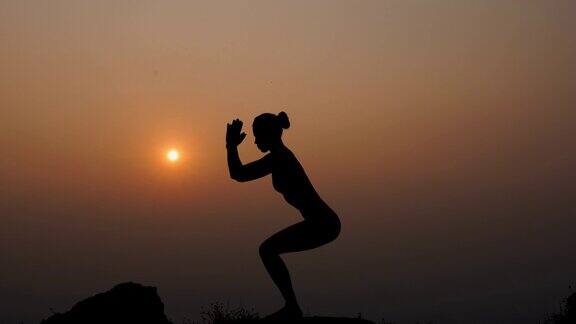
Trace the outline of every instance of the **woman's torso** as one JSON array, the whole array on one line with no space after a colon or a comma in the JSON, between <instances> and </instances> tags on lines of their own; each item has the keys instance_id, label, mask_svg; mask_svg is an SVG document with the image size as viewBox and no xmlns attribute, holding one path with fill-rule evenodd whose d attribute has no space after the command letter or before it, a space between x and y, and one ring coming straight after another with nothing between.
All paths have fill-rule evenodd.
<instances>
[{"instance_id":1,"label":"woman's torso","mask_svg":"<svg viewBox=\"0 0 576 324\"><path fill-rule=\"evenodd\" d=\"M298 209L306 220L317 221L339 222L338 217L334 211L324 202L314 188L301 165L295 156L288 148L279 152L273 152L272 182L275 190L282 194L286 201L291 205Z\"/></svg>"}]
</instances>

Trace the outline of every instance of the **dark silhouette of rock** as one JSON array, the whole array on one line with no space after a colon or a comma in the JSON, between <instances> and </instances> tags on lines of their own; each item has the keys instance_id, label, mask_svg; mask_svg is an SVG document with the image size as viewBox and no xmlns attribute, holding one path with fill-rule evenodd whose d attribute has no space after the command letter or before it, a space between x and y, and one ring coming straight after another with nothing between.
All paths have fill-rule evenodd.
<instances>
[{"instance_id":1,"label":"dark silhouette of rock","mask_svg":"<svg viewBox=\"0 0 576 324\"><path fill-rule=\"evenodd\" d=\"M573 292L568 298L564 300L564 304L561 312L557 314L553 314L546 323L555 324L572 324L576 323L576 292Z\"/></svg>"},{"instance_id":2,"label":"dark silhouette of rock","mask_svg":"<svg viewBox=\"0 0 576 324\"><path fill-rule=\"evenodd\" d=\"M311 317L304 317L300 319L292 321L282 322L278 322L281 323L290 324L294 323L311 324L374 324L374 322L365 319L357 318L336 317L318 316ZM261 324L268 323L272 323L265 320L261 320L260 322Z\"/></svg>"},{"instance_id":3,"label":"dark silhouette of rock","mask_svg":"<svg viewBox=\"0 0 576 324\"><path fill-rule=\"evenodd\" d=\"M68 311L64 313L57 313L42 321L41 324L165 324L174 324L169 321L164 313L164 305L157 293L157 288L130 282L125 282L117 285L110 290L85 299L79 302ZM282 320L260 319L257 314L243 309L232 310L223 308L222 304L215 304L210 310L203 313L204 323L213 324L274 324L278 323L287 324L374 324L373 322L359 318L350 318L317 316L307 317L291 320Z\"/></svg>"},{"instance_id":4,"label":"dark silhouette of rock","mask_svg":"<svg viewBox=\"0 0 576 324\"><path fill-rule=\"evenodd\" d=\"M154 324L172 324L167 318L164 312L164 305L158 295L155 287L144 286L136 283L128 282L119 284L110 290L106 292L95 295L79 302L74 306L68 312L55 314L41 322L41 324L82 324L125 323Z\"/></svg>"},{"instance_id":5,"label":"dark silhouette of rock","mask_svg":"<svg viewBox=\"0 0 576 324\"><path fill-rule=\"evenodd\" d=\"M208 324L374 324L374 322L365 319L357 318L336 317L320 316L312 316L310 317L304 317L297 319L269 319L263 318L245 319L241 318L235 319L234 318L228 319L212 319L207 321Z\"/></svg>"},{"instance_id":6,"label":"dark silhouette of rock","mask_svg":"<svg viewBox=\"0 0 576 324\"><path fill-rule=\"evenodd\" d=\"M375 324L372 322L359 317L355 318L316 316L304 317L293 319L280 318L272 319L268 317L262 318L253 309L249 309L242 307L231 307L222 303L217 302L212 304L201 312L202 321L199 323L206 324L274 324L278 323L285 324Z\"/></svg>"},{"instance_id":7,"label":"dark silhouette of rock","mask_svg":"<svg viewBox=\"0 0 576 324\"><path fill-rule=\"evenodd\" d=\"M566 315L570 317L572 320L576 321L576 293L572 293L566 300L565 307L566 305Z\"/></svg>"},{"instance_id":8,"label":"dark silhouette of rock","mask_svg":"<svg viewBox=\"0 0 576 324\"><path fill-rule=\"evenodd\" d=\"M288 320L280 320L258 319L235 319L221 320L209 321L210 324L374 324L374 322L365 319L357 318L336 317L318 316L314 316L310 317L303 317L298 319Z\"/></svg>"}]
</instances>

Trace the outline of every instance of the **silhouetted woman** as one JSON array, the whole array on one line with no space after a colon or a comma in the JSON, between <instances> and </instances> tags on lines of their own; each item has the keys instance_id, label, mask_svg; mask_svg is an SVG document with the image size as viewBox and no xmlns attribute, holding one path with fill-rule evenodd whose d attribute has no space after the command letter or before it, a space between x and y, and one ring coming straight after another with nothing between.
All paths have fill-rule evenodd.
<instances>
[{"instance_id":1,"label":"silhouetted woman","mask_svg":"<svg viewBox=\"0 0 576 324\"><path fill-rule=\"evenodd\" d=\"M231 178L240 182L251 181L271 174L274 189L283 195L286 201L300 211L304 220L288 227L271 236L261 244L259 251L262 260L270 276L279 289L285 300L285 306L278 311L267 316L268 319L289 319L302 317L302 312L298 304L292 285L288 270L280 255L284 253L303 251L315 248L334 240L340 234L340 221L335 212L323 201L314 188L300 163L290 149L283 144L282 137L283 129L289 128L290 124L288 117L284 111L277 115L269 113L262 114L255 118L252 126L256 146L263 152L270 152L259 160L243 165L239 157L237 147L247 135L241 132L243 123L238 119L227 125L226 141L228 166Z\"/></svg>"}]
</instances>

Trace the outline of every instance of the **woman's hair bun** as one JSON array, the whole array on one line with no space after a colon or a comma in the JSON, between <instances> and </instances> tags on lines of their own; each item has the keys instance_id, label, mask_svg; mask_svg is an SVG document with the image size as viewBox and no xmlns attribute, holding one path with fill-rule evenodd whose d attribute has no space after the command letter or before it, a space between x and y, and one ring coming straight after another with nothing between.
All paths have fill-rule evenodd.
<instances>
[{"instance_id":1,"label":"woman's hair bun","mask_svg":"<svg viewBox=\"0 0 576 324\"><path fill-rule=\"evenodd\" d=\"M290 122L288 116L286 112L282 111L283 112L278 113L277 118L280 126L284 129L288 129L290 126Z\"/></svg>"}]
</instances>

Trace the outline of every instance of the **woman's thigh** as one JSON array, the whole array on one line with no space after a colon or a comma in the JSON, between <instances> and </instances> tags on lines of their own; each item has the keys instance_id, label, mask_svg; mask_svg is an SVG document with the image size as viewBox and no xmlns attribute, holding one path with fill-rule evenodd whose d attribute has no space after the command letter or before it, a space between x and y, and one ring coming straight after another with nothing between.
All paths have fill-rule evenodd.
<instances>
[{"instance_id":1,"label":"woman's thigh","mask_svg":"<svg viewBox=\"0 0 576 324\"><path fill-rule=\"evenodd\" d=\"M272 250L276 253L280 254L285 253L302 251L312 249L323 245L333 240L335 236L329 228L324 228L307 221L302 221L302 222L292 225L276 233L270 237L262 244L262 248Z\"/></svg>"}]
</instances>

